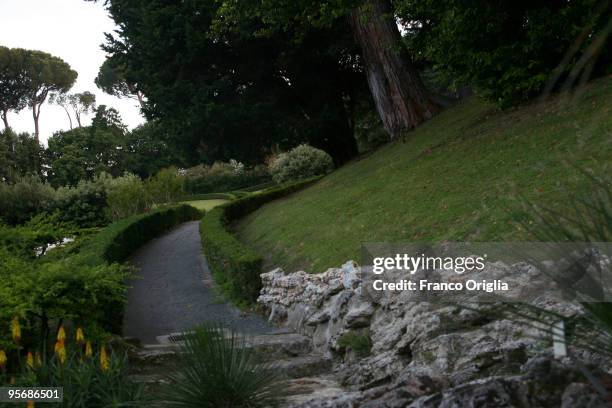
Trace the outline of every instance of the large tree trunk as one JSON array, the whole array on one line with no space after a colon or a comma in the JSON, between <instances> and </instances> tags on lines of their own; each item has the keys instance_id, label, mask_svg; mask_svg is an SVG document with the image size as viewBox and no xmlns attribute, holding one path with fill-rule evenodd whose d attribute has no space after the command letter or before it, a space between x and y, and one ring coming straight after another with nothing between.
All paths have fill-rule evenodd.
<instances>
[{"instance_id":1,"label":"large tree trunk","mask_svg":"<svg viewBox=\"0 0 612 408\"><path fill-rule=\"evenodd\" d=\"M439 110L439 106L431 99L419 75L401 42L401 36L394 17L390 0L366 0L365 4L351 13L350 19L353 32L361 48L369 86L379 114L385 128L393 138L400 136L403 132L412 129L424 121L430 118Z\"/></svg>"}]
</instances>

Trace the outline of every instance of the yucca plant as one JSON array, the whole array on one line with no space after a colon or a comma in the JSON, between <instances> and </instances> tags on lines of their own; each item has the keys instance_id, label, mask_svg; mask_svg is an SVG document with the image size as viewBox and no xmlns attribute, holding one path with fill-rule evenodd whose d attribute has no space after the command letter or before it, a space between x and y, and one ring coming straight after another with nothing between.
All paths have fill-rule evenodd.
<instances>
[{"instance_id":1,"label":"yucca plant","mask_svg":"<svg viewBox=\"0 0 612 408\"><path fill-rule=\"evenodd\" d=\"M280 396L278 382L279 378L272 366L257 362L252 349L246 346L244 337L219 325L207 324L195 328L193 331L184 335L184 341L180 343L181 365L177 373L169 376L170 384L161 397L168 406L209 408L268 407L276 405Z\"/></svg>"},{"instance_id":2,"label":"yucca plant","mask_svg":"<svg viewBox=\"0 0 612 408\"><path fill-rule=\"evenodd\" d=\"M606 294L600 284L612 280L611 260L596 251L597 244L612 242L612 180L596 177L588 172L581 170L584 182L581 190L568 196L569 209L561 210L539 207L530 203L525 203L525 209L517 219L518 223L528 231L537 241L550 243L554 252L578 261L571 264L572 270L548 270L551 279L564 286L569 275L592 278L594 265L600 279L592 279L589 283L599 285L600 293ZM612 303L603 301L606 297L597 299L592 296L592 291L584 291L564 288L585 313L581 316L570 317L530 304L502 303L476 309L482 314L502 316L518 322L536 330L536 338L550 341L555 334L560 322L564 322L565 332L564 338L556 338L577 350L584 350L612 359ZM574 362L602 396L608 397L609 393L598 379L591 373L576 359L572 358ZM570 253L567 243L588 243L576 246L581 252ZM546 268L542 265L538 265L543 272ZM588 262L579 262L585 258Z\"/></svg>"},{"instance_id":3,"label":"yucca plant","mask_svg":"<svg viewBox=\"0 0 612 408\"><path fill-rule=\"evenodd\" d=\"M599 178L581 169L584 181L582 190L568 197L569 210L563 211L547 208L540 208L532 204L527 204L527 210L519 222L537 240L543 242L559 243L559 252L567 251L566 242L595 243L612 243L612 180L604 178ZM588 330L577 330L573 335L574 340L580 342L585 346L594 342L593 347L600 352L605 352L612 356L612 303L599 301L594 302L590 294L578 290L571 293L580 303L585 312L585 321L579 324L588 326ZM602 281L610 281L612 277L612 266L609 259L598 262L597 267ZM584 276L594 273L586 269L593 266L593 262L576 262L571 266ZM556 319L560 317L549 313L549 319ZM601 336L592 336L593 330L597 331ZM562 276L552 276L553 279L562 279Z\"/></svg>"}]
</instances>

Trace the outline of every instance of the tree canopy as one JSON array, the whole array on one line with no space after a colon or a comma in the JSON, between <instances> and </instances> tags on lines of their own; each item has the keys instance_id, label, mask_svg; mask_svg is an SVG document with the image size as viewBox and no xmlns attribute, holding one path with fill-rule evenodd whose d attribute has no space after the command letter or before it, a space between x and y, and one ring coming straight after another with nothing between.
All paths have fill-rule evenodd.
<instances>
[{"instance_id":1,"label":"tree canopy","mask_svg":"<svg viewBox=\"0 0 612 408\"><path fill-rule=\"evenodd\" d=\"M26 69L27 59L27 51L22 49L11 49L0 46L0 116L2 117L5 128L9 128L8 116L8 111L19 112L27 105L26 97L29 89L29 80Z\"/></svg>"},{"instance_id":2,"label":"tree canopy","mask_svg":"<svg viewBox=\"0 0 612 408\"><path fill-rule=\"evenodd\" d=\"M41 51L28 51L27 56L26 71L28 90L26 96L26 100L33 112L35 130L34 134L36 139L39 140L39 126L40 108L51 92L63 93L68 91L75 82L78 75L68 64L61 59Z\"/></svg>"},{"instance_id":3,"label":"tree canopy","mask_svg":"<svg viewBox=\"0 0 612 408\"><path fill-rule=\"evenodd\" d=\"M175 138L171 142L182 146L190 164L233 158L247 162L261 161L276 146L287 148L302 142L308 142L329 152L337 161L345 161L357 152L352 132L354 95L363 90L363 79L359 64L354 63L355 48L351 36L338 25L324 30L314 30L299 43L281 34L270 37L248 37L232 32L213 34L212 29L218 7L216 0L159 3L146 1L114 1L109 3L109 11L121 28L116 36L109 36L105 48L114 64L122 66L128 83L138 83L138 89L147 96L144 112L151 119L159 119Z\"/></svg>"}]
</instances>

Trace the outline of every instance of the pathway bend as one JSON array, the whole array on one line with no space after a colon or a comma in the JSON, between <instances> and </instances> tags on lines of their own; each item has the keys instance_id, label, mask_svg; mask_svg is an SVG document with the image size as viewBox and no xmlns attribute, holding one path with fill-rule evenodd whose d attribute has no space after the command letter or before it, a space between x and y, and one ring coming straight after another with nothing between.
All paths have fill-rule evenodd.
<instances>
[{"instance_id":1,"label":"pathway bend","mask_svg":"<svg viewBox=\"0 0 612 408\"><path fill-rule=\"evenodd\" d=\"M245 314L231 304L219 300L214 290L210 271L205 258L202 253L198 220L183 224L146 244L133 255L131 261L139 270L137 277L129 282L128 300L124 317L123 328L125 336L139 339L144 344L155 344L157 336L188 330L198 324L206 322L219 322L240 332L247 334L259 334L277 332L263 317L255 314Z\"/></svg>"}]
</instances>

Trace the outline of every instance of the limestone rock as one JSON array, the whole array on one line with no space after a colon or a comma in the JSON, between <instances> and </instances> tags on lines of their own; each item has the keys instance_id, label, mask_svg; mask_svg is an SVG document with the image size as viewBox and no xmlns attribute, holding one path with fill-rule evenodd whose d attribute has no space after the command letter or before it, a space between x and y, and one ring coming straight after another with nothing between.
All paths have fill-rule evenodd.
<instances>
[{"instance_id":1,"label":"limestone rock","mask_svg":"<svg viewBox=\"0 0 612 408\"><path fill-rule=\"evenodd\" d=\"M375 291L364 281L360 268L350 260L339 268L332 268L320 274L308 274L302 271L289 274L277 269L262 275L263 287L258 302L270 312L270 319L312 339L314 351L333 359L336 374L344 386L352 387L353 392L308 402L308 407L450 407L475 406L490 407L571 406L598 407L599 399L567 365L561 365L548 354L543 354L536 329L487 313L481 313L479 305L447 304L434 296L425 301L410 291ZM526 264L506 265L498 263L489 265L484 275L514 281L516 291L521 291L519 275L534 275L533 267ZM362 358L347 355L337 343L340 338L349 331L369 336L372 346L370 354ZM559 302L549 296L536 293L533 304L566 316L582 313L579 306ZM594 354L587 359L605 370L611 363ZM556 385L550 388L544 381L552 381ZM437 270L433 275L447 273Z\"/></svg>"}]
</instances>

